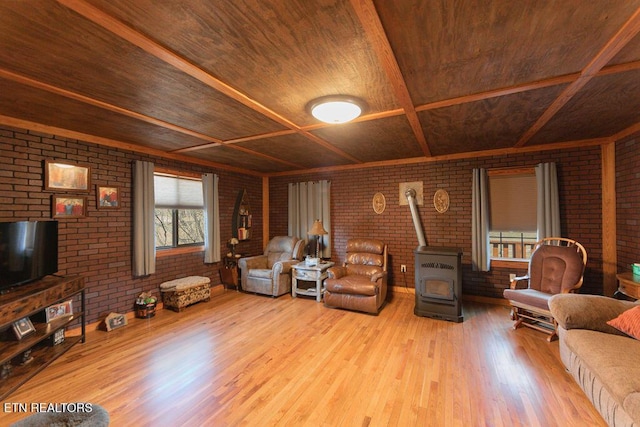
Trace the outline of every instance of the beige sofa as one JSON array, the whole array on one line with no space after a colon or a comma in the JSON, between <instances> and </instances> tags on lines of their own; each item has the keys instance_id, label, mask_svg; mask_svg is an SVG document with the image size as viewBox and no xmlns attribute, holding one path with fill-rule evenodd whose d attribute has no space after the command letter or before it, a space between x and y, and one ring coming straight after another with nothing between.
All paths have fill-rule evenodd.
<instances>
[{"instance_id":1,"label":"beige sofa","mask_svg":"<svg viewBox=\"0 0 640 427\"><path fill-rule=\"evenodd\" d=\"M632 307L637 303L594 295L568 294L560 294L552 297L549 301L550 310L558 324L560 355L563 363L595 407L610 426L640 426L640 341L626 335L606 323Z\"/></svg>"}]
</instances>

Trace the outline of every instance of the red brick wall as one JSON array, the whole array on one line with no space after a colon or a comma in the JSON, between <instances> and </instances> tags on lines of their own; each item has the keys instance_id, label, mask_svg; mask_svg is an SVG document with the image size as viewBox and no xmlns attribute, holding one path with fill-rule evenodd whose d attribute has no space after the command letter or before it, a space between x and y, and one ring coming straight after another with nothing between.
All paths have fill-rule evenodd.
<instances>
[{"instance_id":1,"label":"red brick wall","mask_svg":"<svg viewBox=\"0 0 640 427\"><path fill-rule=\"evenodd\" d=\"M617 202L616 206L617 216L617 242L618 272L630 271L630 264L640 262L640 137L626 141L616 143L616 192Z\"/></svg>"},{"instance_id":2,"label":"red brick wall","mask_svg":"<svg viewBox=\"0 0 640 427\"><path fill-rule=\"evenodd\" d=\"M390 280L393 285L413 287L413 252L417 242L408 206L399 206L398 184L402 182L423 181L426 204L418 207L428 245L460 247L463 251L463 292L469 295L500 297L511 273L523 273L512 269L495 269L487 273L473 273L470 268L471 238L471 170L475 167L531 166L541 162L554 161L558 164L561 204L562 234L579 240L588 249L589 257L583 293L602 293L601 185L600 148L591 148L440 162L272 178L270 182L270 237L287 233L287 183L324 179L332 181L333 260L342 261L346 239L358 236L377 236L389 244L390 258ZM253 233L251 241L240 243L237 250L245 255L262 252L262 183L260 178L187 164L21 129L0 126L0 220L32 220L51 217L51 192L43 191L43 163L45 159L66 160L91 165L93 184L120 186L122 193L122 209L108 211L96 209L95 189L88 194L88 213L87 218L60 220L60 274L81 274L87 276L88 296L88 321L94 321L109 313L130 311L136 296L143 291L158 291L158 284L166 280L191 274L206 275L219 284L218 265L203 265L201 252L157 259L157 273L147 278L133 278L131 274L131 162L138 159L153 161L156 165L185 171L217 173L220 177L221 244L231 236L231 219L238 190L246 187L253 210ZM618 238L618 258L621 269L638 260L638 141L617 144ZM449 211L441 215L432 208L431 199L437 188L447 189L451 199ZM381 191L387 199L387 209L379 216L372 211L372 196ZM407 274L400 272L400 264L407 264Z\"/></svg>"},{"instance_id":3,"label":"red brick wall","mask_svg":"<svg viewBox=\"0 0 640 427\"><path fill-rule=\"evenodd\" d=\"M390 257L390 281L392 285L413 287L414 280L413 251L418 244L408 206L399 206L399 182L423 181L425 204L418 209L428 246L456 246L463 250L463 292L472 295L501 298L503 289L508 285L509 273L524 273L520 270L494 268L488 273L471 272L471 191L472 169L478 167L487 168L533 166L541 162L557 162L561 202L562 235L579 240L588 249L589 259L583 293L602 293L601 185L600 147L590 148L525 154L364 169L286 177L275 177L270 180L270 231L272 235L287 234L287 183L326 179L331 181L331 199L333 259L342 263L346 240L352 237L375 236L388 244ZM436 212L432 204L433 195L438 188L444 188L450 195L450 209L442 214ZM377 192L381 192L386 196L387 208L380 216L372 210L372 197ZM407 265L407 274L400 273L401 264Z\"/></svg>"},{"instance_id":4,"label":"red brick wall","mask_svg":"<svg viewBox=\"0 0 640 427\"><path fill-rule=\"evenodd\" d=\"M164 281L189 275L203 275L211 278L214 284L220 283L218 270L221 263L204 264L202 252L157 258L157 273L143 279L132 277L131 247L132 243L131 177L132 161L137 160L153 161L157 166L198 173L211 172L219 174L221 251L226 254L226 242L231 236L231 220L237 195L241 189L246 188L253 211L253 235L250 241L241 243L236 249L241 253L254 254L262 252L262 179L149 156L127 151L108 148L89 143L8 127L0 127L0 221L21 220L33 220L51 218L51 197L54 192L44 190L44 159L62 160L91 165L91 187L88 197L87 216L83 218L59 220L59 274L67 275L78 274L86 276L88 321L93 322L112 312L132 311L136 296L143 291L152 291L159 295L158 285ZM122 208L115 210L98 210L96 206L95 184L120 186ZM65 194L82 194L71 192Z\"/></svg>"}]
</instances>

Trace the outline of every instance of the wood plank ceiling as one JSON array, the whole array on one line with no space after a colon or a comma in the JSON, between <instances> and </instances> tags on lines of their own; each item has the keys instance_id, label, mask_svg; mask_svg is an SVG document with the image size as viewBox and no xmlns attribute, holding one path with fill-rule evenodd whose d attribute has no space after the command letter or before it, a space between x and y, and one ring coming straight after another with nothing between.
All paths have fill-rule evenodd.
<instances>
[{"instance_id":1,"label":"wood plank ceiling","mask_svg":"<svg viewBox=\"0 0 640 427\"><path fill-rule=\"evenodd\" d=\"M517 151L533 148L596 144L640 133L640 0L553 0L542 2L485 1L379 0L226 0L17 0L0 2L0 122L131 149L267 176L320 168L416 161ZM316 97L342 93L362 98L369 105L364 117L344 125L323 125L310 116L305 105Z\"/></svg>"}]
</instances>

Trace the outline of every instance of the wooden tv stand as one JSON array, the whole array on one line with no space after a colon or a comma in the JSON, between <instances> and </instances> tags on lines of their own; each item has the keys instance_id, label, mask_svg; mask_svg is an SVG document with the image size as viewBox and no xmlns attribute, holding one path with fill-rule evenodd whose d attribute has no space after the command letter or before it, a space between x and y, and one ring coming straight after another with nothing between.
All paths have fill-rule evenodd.
<instances>
[{"instance_id":1,"label":"wooden tv stand","mask_svg":"<svg viewBox=\"0 0 640 427\"><path fill-rule=\"evenodd\" d=\"M63 277L48 276L38 281L14 288L0 295L0 332L3 338L0 342L0 369L6 366L11 369L5 379L0 378L0 400L4 400L7 396L58 358L78 342L85 342L85 292L84 277L79 276ZM80 310L75 306L73 315L53 319L49 323L45 322L45 309L51 305L73 299L80 294L81 304ZM66 336L62 343L55 345L49 343L55 332L66 327L80 318L81 332L80 336ZM13 335L12 323L29 316L36 330L19 340ZM21 364L24 353L29 351L32 358L28 363Z\"/></svg>"}]
</instances>

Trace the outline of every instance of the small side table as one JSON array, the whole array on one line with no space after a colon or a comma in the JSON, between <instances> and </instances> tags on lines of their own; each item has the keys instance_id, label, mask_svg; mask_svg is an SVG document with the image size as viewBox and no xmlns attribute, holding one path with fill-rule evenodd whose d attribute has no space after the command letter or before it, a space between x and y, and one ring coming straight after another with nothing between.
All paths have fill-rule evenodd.
<instances>
[{"instance_id":1,"label":"small side table","mask_svg":"<svg viewBox=\"0 0 640 427\"><path fill-rule=\"evenodd\" d=\"M220 270L220 275L221 281L224 285L229 286L233 286L238 292L240 289L238 269L238 261L241 257L240 253L232 256L226 255L223 260L224 266Z\"/></svg>"},{"instance_id":2,"label":"small side table","mask_svg":"<svg viewBox=\"0 0 640 427\"><path fill-rule=\"evenodd\" d=\"M618 284L618 289L614 295L615 296L621 294L632 299L636 300L640 299L640 277L634 276L632 272L624 272L626 273L617 274Z\"/></svg>"},{"instance_id":3,"label":"small side table","mask_svg":"<svg viewBox=\"0 0 640 427\"><path fill-rule=\"evenodd\" d=\"M317 302L321 301L324 291L323 282L328 276L327 270L335 264L334 262L324 262L314 266L308 266L304 261L297 264L292 267L292 297L296 297L297 295L314 296ZM304 288L298 287L298 281L315 282L316 287Z\"/></svg>"}]
</instances>

